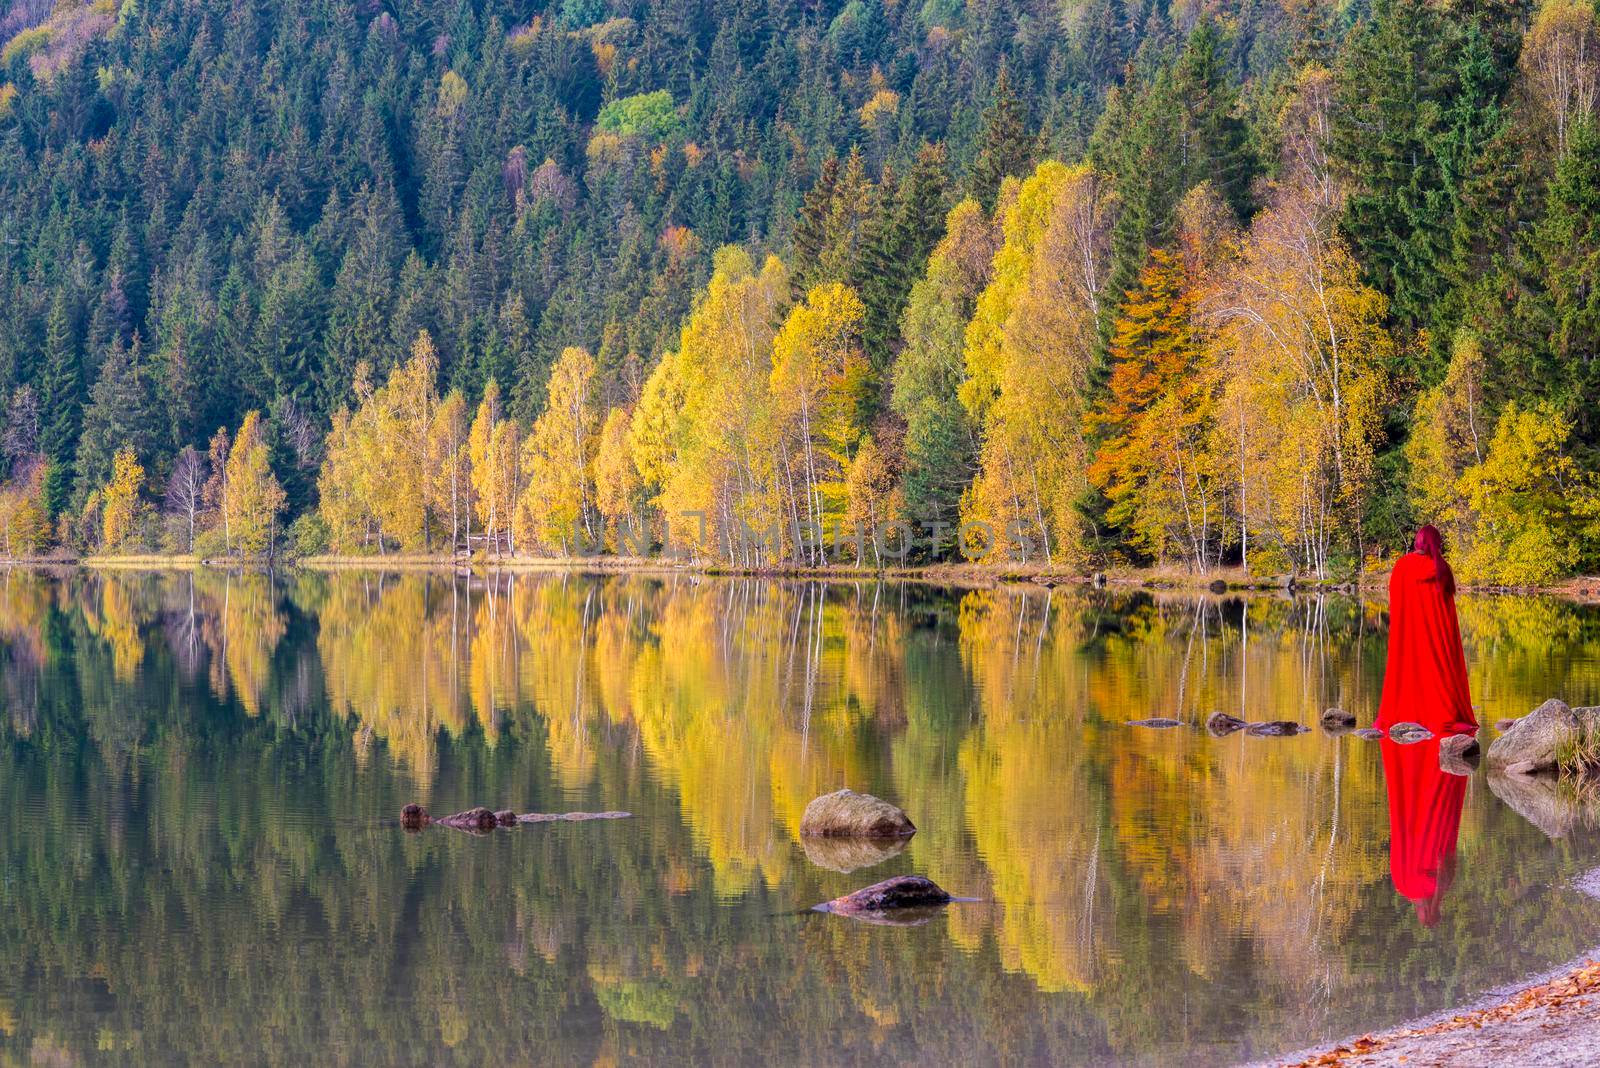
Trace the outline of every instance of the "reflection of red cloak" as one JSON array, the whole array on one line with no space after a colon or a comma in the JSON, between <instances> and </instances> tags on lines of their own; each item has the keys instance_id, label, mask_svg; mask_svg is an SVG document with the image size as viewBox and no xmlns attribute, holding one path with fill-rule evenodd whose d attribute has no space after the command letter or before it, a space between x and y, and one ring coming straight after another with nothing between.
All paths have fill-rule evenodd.
<instances>
[{"instance_id":1,"label":"reflection of red cloak","mask_svg":"<svg viewBox=\"0 0 1600 1068\"><path fill-rule=\"evenodd\" d=\"M1409 553L1399 558L1391 573L1387 664L1377 726L1384 731L1399 722L1416 721L1436 734L1476 732L1478 726L1472 711L1460 632L1453 597L1440 587L1432 559L1417 553Z\"/></svg>"},{"instance_id":2,"label":"reflection of red cloak","mask_svg":"<svg viewBox=\"0 0 1600 1068\"><path fill-rule=\"evenodd\" d=\"M1440 903L1456 873L1456 844L1468 778L1446 773L1439 766L1439 738L1403 746L1386 738L1381 741L1389 808L1391 873L1396 890L1415 904L1419 921L1426 927L1435 926L1440 916Z\"/></svg>"}]
</instances>

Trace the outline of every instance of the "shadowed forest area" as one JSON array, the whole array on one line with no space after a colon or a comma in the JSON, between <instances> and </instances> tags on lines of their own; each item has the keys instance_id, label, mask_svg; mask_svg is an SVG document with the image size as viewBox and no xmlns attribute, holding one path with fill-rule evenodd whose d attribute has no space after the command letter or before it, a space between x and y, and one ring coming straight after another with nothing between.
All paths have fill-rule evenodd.
<instances>
[{"instance_id":1,"label":"shadowed forest area","mask_svg":"<svg viewBox=\"0 0 1600 1068\"><path fill-rule=\"evenodd\" d=\"M578 544L638 554L672 541L703 563L763 568L828 562L820 543L844 531L843 563L981 556L1002 542L1056 569L1123 564L1330 576L1393 553L1416 521L1437 522L1466 581L1540 583L1600 566L1600 319L1593 282L1600 265L1600 42L1592 0L1259 0L1231 5L1153 0L826 0L568 0L538 2L14 0L0 9L0 553L568 553Z\"/></svg>"}]
</instances>

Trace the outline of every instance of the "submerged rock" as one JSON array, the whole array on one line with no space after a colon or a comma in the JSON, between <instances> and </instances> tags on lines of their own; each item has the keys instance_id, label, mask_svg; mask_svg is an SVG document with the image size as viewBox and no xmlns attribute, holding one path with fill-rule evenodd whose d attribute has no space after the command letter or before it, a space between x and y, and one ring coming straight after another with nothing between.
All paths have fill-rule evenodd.
<instances>
[{"instance_id":1,"label":"submerged rock","mask_svg":"<svg viewBox=\"0 0 1600 1068\"><path fill-rule=\"evenodd\" d=\"M850 915L867 914L905 908L920 908L948 904L951 899L949 894L929 879L919 876L897 876L880 882L818 906L819 910Z\"/></svg>"},{"instance_id":2,"label":"submerged rock","mask_svg":"<svg viewBox=\"0 0 1600 1068\"><path fill-rule=\"evenodd\" d=\"M1411 744L1433 738L1433 733L1419 723L1409 722L1395 723L1389 730L1389 737L1400 744Z\"/></svg>"},{"instance_id":3,"label":"submerged rock","mask_svg":"<svg viewBox=\"0 0 1600 1068\"><path fill-rule=\"evenodd\" d=\"M1482 751L1476 738L1468 734L1452 734L1443 738L1440 743L1439 756L1441 769L1448 773L1463 776L1469 776L1477 765Z\"/></svg>"},{"instance_id":4,"label":"submerged rock","mask_svg":"<svg viewBox=\"0 0 1600 1068\"><path fill-rule=\"evenodd\" d=\"M1206 721L1205 727L1210 734L1216 737L1223 737L1245 728L1249 725L1242 719L1218 711L1211 714Z\"/></svg>"},{"instance_id":5,"label":"submerged rock","mask_svg":"<svg viewBox=\"0 0 1600 1068\"><path fill-rule=\"evenodd\" d=\"M1266 721L1249 724L1245 729L1247 734L1260 737L1295 736L1311 729L1293 721Z\"/></svg>"},{"instance_id":6,"label":"submerged rock","mask_svg":"<svg viewBox=\"0 0 1600 1068\"><path fill-rule=\"evenodd\" d=\"M843 873L848 873L879 864L900 854L906 847L910 837L880 838L802 836L801 845L809 861L819 867Z\"/></svg>"},{"instance_id":7,"label":"submerged rock","mask_svg":"<svg viewBox=\"0 0 1600 1068\"><path fill-rule=\"evenodd\" d=\"M1183 721L1171 718L1159 717L1150 718L1128 721L1128 725L1149 728L1166 729L1183 726Z\"/></svg>"},{"instance_id":8,"label":"submerged rock","mask_svg":"<svg viewBox=\"0 0 1600 1068\"><path fill-rule=\"evenodd\" d=\"M1381 740L1384 736L1384 732L1374 727L1361 728L1352 732L1354 736L1366 740Z\"/></svg>"},{"instance_id":9,"label":"submerged rock","mask_svg":"<svg viewBox=\"0 0 1600 1068\"><path fill-rule=\"evenodd\" d=\"M1509 769L1512 765L1531 764L1533 770L1555 769L1560 748L1579 740L1583 731L1583 722L1578 713L1558 699L1550 699L1520 719L1491 743L1486 754L1488 766L1492 768Z\"/></svg>"},{"instance_id":10,"label":"submerged rock","mask_svg":"<svg viewBox=\"0 0 1600 1068\"><path fill-rule=\"evenodd\" d=\"M914 833L916 829L903 810L874 796L845 789L812 799L801 816L800 831L801 836L829 836L883 838L905 837Z\"/></svg>"},{"instance_id":11,"label":"submerged rock","mask_svg":"<svg viewBox=\"0 0 1600 1068\"><path fill-rule=\"evenodd\" d=\"M1354 714L1341 708L1333 707L1327 709L1321 714L1320 723L1323 730L1328 733L1345 733L1356 728L1356 718Z\"/></svg>"}]
</instances>

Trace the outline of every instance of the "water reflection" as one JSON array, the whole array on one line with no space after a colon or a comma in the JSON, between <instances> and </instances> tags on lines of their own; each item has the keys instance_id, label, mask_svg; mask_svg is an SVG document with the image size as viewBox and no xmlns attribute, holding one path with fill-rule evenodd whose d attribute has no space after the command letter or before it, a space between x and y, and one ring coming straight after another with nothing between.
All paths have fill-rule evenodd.
<instances>
[{"instance_id":1,"label":"water reflection","mask_svg":"<svg viewBox=\"0 0 1600 1068\"><path fill-rule=\"evenodd\" d=\"M1440 738L1434 738L1405 745L1386 738L1381 741L1390 820L1390 851L1391 875L1396 891L1414 905L1417 919L1424 927L1435 927L1440 920L1442 900L1456 877L1458 831L1468 783L1467 777L1446 773L1440 767Z\"/></svg>"},{"instance_id":2,"label":"water reflection","mask_svg":"<svg viewBox=\"0 0 1600 1068\"><path fill-rule=\"evenodd\" d=\"M1211 1060L1268 1053L1420 1012L1569 956L1596 940L1598 909L1563 885L1592 855L1593 833L1566 825L1559 841L1461 778L1448 838L1463 858L1450 888L1437 786L1354 737L1210 738L1202 730L1140 731L1123 724L1147 716L1314 721L1331 704L1374 717L1386 639L1383 606L1346 599L1195 599L1063 589L944 591L910 585L554 576L11 573L0 579L0 627L5 875L0 886L0 1057L66 1056L85 1061L310 1061L707 1060L1166 1061L1186 1050ZM1600 697L1600 628L1593 614L1551 601L1462 601L1472 685L1487 723L1558 693L1577 704ZM845 785L902 803L922 830L896 855L814 855L797 834L806 801ZM812 922L797 911L901 871L926 875L959 895L984 899L907 930ZM633 820L524 828L501 836L402 835L388 823L411 800L434 809L629 810ZM1437 930L1417 926L1388 879L1384 779L1396 798L1392 882L1409 898L1453 900Z\"/></svg>"}]
</instances>

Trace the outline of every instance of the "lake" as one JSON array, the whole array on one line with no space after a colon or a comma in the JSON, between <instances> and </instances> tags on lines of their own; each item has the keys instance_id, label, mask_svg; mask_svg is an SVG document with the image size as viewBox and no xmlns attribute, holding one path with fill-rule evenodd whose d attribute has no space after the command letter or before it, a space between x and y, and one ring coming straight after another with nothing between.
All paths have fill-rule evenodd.
<instances>
[{"instance_id":1,"label":"lake","mask_svg":"<svg viewBox=\"0 0 1600 1068\"><path fill-rule=\"evenodd\" d=\"M111 573L0 573L0 835L0 1064L1210 1063L1256 1058L1399 1022L1561 963L1600 942L1600 905L1570 884L1600 861L1593 821L1550 798L1498 797L1483 771L1467 779L1453 851L1435 848L1428 903L1403 898L1392 879L1382 743L1312 731L1294 738L1212 737L1197 726L1212 712L1313 724L1329 705L1375 716L1386 648L1383 604L1346 598L1207 598L1055 588L960 591L906 583L562 575ZM1463 597L1460 607L1478 719L1487 726L1554 696L1600 704L1600 612L1546 599ZM810 798L845 785L901 804L921 829L901 851L801 842L797 824ZM963 898L922 924L896 927L808 911L812 905L902 872L926 875ZM412 800L440 815L479 804L525 812L627 810L627 820L529 824L479 837L439 827L406 834L396 816ZM1156 715L1193 725L1164 731L1127 725Z\"/></svg>"}]
</instances>

